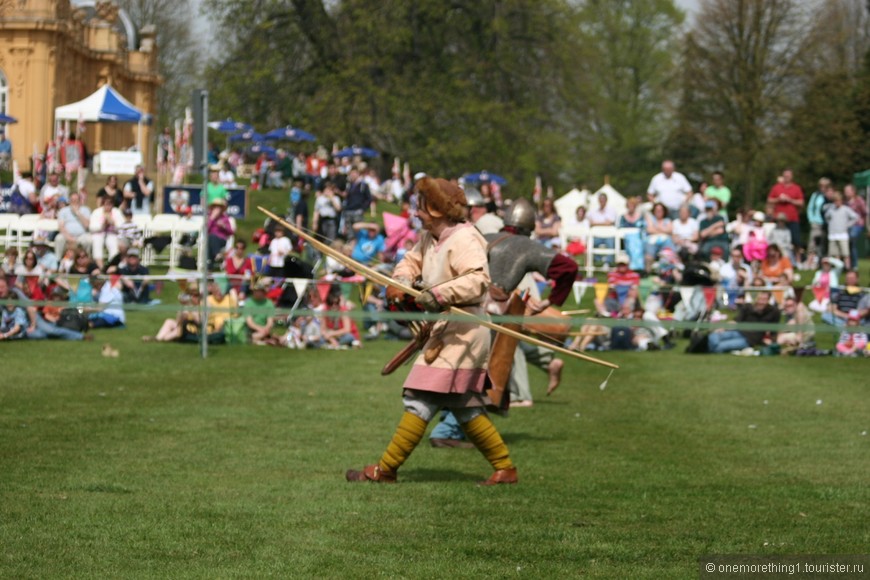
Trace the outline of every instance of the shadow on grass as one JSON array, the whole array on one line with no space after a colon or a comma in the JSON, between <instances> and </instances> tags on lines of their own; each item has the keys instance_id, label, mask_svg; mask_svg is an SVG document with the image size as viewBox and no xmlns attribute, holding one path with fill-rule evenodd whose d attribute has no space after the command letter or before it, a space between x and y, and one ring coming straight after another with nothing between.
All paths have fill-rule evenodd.
<instances>
[{"instance_id":1,"label":"shadow on grass","mask_svg":"<svg viewBox=\"0 0 870 580\"><path fill-rule=\"evenodd\" d=\"M399 481L409 483L441 482L460 481L468 481L475 482L484 479L485 467L481 473L467 473L449 469L414 468L400 471Z\"/></svg>"}]
</instances>

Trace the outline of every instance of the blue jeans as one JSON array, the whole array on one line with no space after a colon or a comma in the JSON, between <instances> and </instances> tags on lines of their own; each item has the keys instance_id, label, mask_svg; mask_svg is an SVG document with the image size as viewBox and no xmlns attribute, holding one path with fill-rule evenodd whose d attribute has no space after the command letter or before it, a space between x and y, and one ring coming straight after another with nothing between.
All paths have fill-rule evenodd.
<instances>
[{"instance_id":1,"label":"blue jeans","mask_svg":"<svg viewBox=\"0 0 870 580\"><path fill-rule=\"evenodd\" d=\"M612 250L615 248L615 242L614 238L593 238L593 248L602 248ZM603 263L608 264L613 264L613 256L607 255L602 258Z\"/></svg>"},{"instance_id":2,"label":"blue jeans","mask_svg":"<svg viewBox=\"0 0 870 580\"><path fill-rule=\"evenodd\" d=\"M826 323L834 326L838 328L845 327L845 319L835 316L832 312L828 311L821 314L821 320Z\"/></svg>"},{"instance_id":3,"label":"blue jeans","mask_svg":"<svg viewBox=\"0 0 870 580\"><path fill-rule=\"evenodd\" d=\"M849 230L851 268L857 270L858 262L858 252L859 244L862 244L864 239L864 225L854 225Z\"/></svg>"},{"instance_id":4,"label":"blue jeans","mask_svg":"<svg viewBox=\"0 0 870 580\"><path fill-rule=\"evenodd\" d=\"M437 439L447 439L464 440L465 436L456 417L450 411L444 410L442 413L442 420L433 429L430 434L430 438Z\"/></svg>"},{"instance_id":5,"label":"blue jeans","mask_svg":"<svg viewBox=\"0 0 870 580\"><path fill-rule=\"evenodd\" d=\"M27 333L27 338L37 340L49 338L58 338L64 340L83 340L84 334L73 330L58 326L46 321L41 315L36 317L36 330Z\"/></svg>"},{"instance_id":6,"label":"blue jeans","mask_svg":"<svg viewBox=\"0 0 870 580\"><path fill-rule=\"evenodd\" d=\"M750 346L744 336L739 331L733 330L728 330L720 332L713 332L708 335L708 350L712 353L725 353L744 349Z\"/></svg>"}]
</instances>

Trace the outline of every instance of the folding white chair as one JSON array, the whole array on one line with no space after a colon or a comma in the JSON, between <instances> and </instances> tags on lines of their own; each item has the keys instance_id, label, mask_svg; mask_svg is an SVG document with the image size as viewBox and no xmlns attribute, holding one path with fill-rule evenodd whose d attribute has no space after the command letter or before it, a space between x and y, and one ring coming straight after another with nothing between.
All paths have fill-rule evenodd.
<instances>
[{"instance_id":1,"label":"folding white chair","mask_svg":"<svg viewBox=\"0 0 870 580\"><path fill-rule=\"evenodd\" d=\"M176 221L171 235L172 239L170 246L169 260L172 267L177 267L179 259L183 250L182 240L185 234L196 235L201 233L203 222L203 216L194 216L188 219L180 220ZM200 261L206 256L203 250L205 241L203 235L198 235L196 242L198 266L201 266Z\"/></svg>"},{"instance_id":2,"label":"folding white chair","mask_svg":"<svg viewBox=\"0 0 870 580\"><path fill-rule=\"evenodd\" d=\"M9 231L10 235L14 234L15 238L15 245L18 249L21 255L29 245L34 231L36 231L36 224L42 219L40 214L26 214L21 216Z\"/></svg>"},{"instance_id":3,"label":"folding white chair","mask_svg":"<svg viewBox=\"0 0 870 580\"><path fill-rule=\"evenodd\" d=\"M164 236L171 238L176 224L180 219L177 214L158 214L149 220L147 227L144 231L144 237L146 240L151 237ZM171 261L167 253L165 257L158 253L152 244L145 243L142 259L143 264L149 266L157 264L169 265Z\"/></svg>"},{"instance_id":4,"label":"folding white chair","mask_svg":"<svg viewBox=\"0 0 870 580\"><path fill-rule=\"evenodd\" d=\"M11 233L15 228L15 226L19 219L18 214L12 213L4 213L0 215L0 245L5 251L5 248L15 245L15 240L11 237Z\"/></svg>"},{"instance_id":5,"label":"folding white chair","mask_svg":"<svg viewBox=\"0 0 870 580\"><path fill-rule=\"evenodd\" d=\"M619 228L612 226L592 226L589 231L589 235L587 247L587 275L591 276L594 266L594 262L595 256L611 257L614 262L620 251L620 233ZM596 238L600 242L603 240L612 240L611 247L595 247Z\"/></svg>"}]
</instances>

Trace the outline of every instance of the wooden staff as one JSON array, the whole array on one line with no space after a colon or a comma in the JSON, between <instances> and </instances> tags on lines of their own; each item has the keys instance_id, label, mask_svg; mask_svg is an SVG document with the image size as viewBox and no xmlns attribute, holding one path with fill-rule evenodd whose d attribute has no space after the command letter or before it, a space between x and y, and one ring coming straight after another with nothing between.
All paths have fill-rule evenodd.
<instances>
[{"instance_id":1,"label":"wooden staff","mask_svg":"<svg viewBox=\"0 0 870 580\"><path fill-rule=\"evenodd\" d=\"M351 259L318 240L265 208L258 206L258 210L282 225L289 231L304 239L318 251L332 257L357 273L378 283L395 288L415 298L419 296L421 292L394 279ZM510 329L465 311L452 305L448 311L452 314L465 317L491 330L502 333L534 345L550 349L561 354L603 366L613 369L620 368L616 364L594 358L576 351L572 351Z\"/></svg>"}]
</instances>

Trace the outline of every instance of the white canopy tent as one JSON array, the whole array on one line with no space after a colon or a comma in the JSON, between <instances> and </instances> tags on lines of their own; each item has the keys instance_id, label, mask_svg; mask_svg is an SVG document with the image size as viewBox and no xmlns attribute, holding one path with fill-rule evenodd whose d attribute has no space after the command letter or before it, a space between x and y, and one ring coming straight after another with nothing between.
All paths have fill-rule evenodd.
<instances>
[{"instance_id":1,"label":"white canopy tent","mask_svg":"<svg viewBox=\"0 0 870 580\"><path fill-rule=\"evenodd\" d=\"M82 100L55 108L55 121L110 122L137 123L138 127L137 136L137 145L140 152L142 150L141 137L141 125L150 121L150 115L138 109L128 101L110 85L106 84L101 87L94 93Z\"/></svg>"},{"instance_id":2,"label":"white canopy tent","mask_svg":"<svg viewBox=\"0 0 870 580\"><path fill-rule=\"evenodd\" d=\"M576 213L577 208L581 206L587 207L587 211L598 207L598 203L597 198L599 194L604 193L608 196L608 205L616 211L618 216L624 214L626 209L626 198L608 183L606 183L593 194L585 188L583 190L573 189L564 195L557 199L554 203L556 210L563 222L572 220Z\"/></svg>"}]
</instances>

